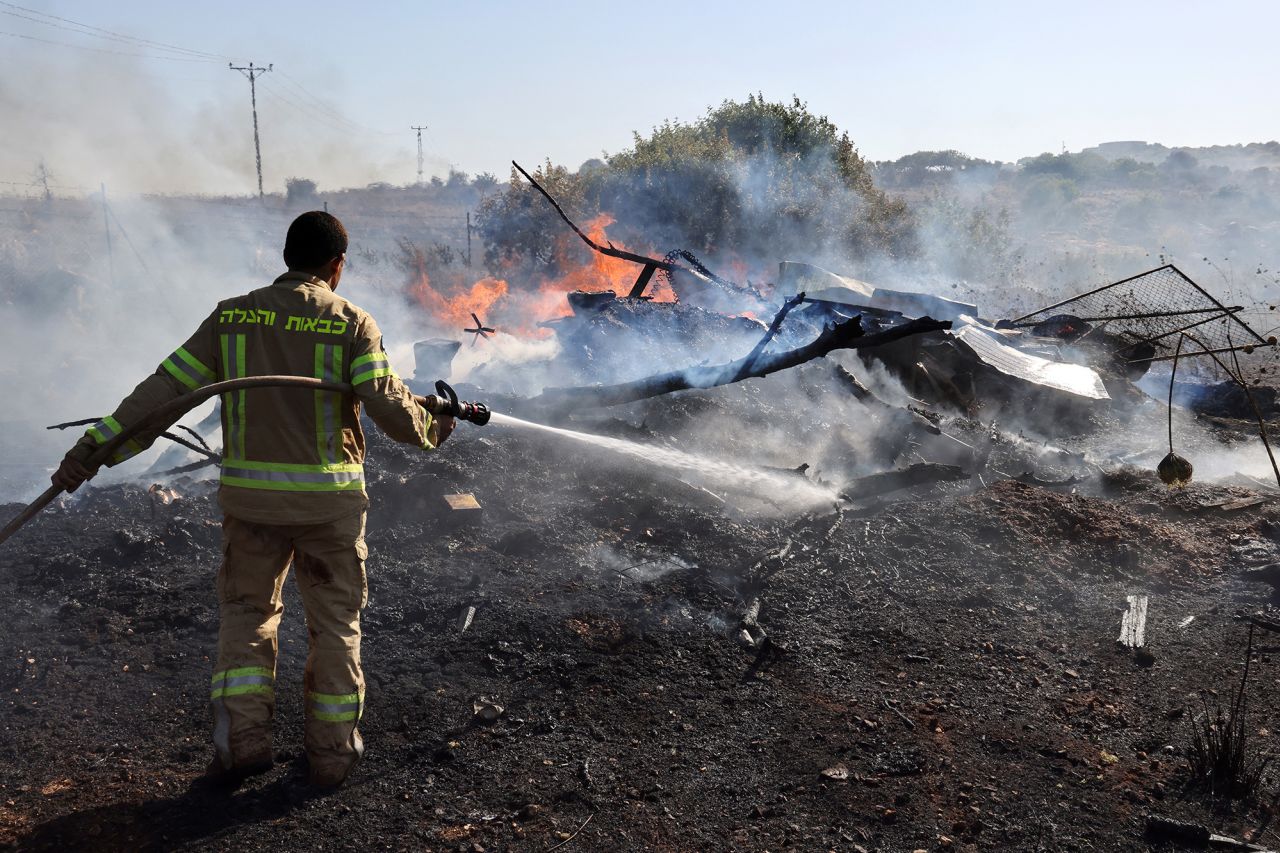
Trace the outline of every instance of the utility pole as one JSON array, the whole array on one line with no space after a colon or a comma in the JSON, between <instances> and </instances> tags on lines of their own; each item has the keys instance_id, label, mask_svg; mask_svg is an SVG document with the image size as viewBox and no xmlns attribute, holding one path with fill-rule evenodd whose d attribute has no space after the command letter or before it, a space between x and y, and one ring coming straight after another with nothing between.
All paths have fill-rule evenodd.
<instances>
[{"instance_id":1,"label":"utility pole","mask_svg":"<svg viewBox=\"0 0 1280 853\"><path fill-rule=\"evenodd\" d=\"M466 265L469 269L472 265L472 233L471 214L468 210L466 217L467 239L467 248Z\"/></svg>"},{"instance_id":2,"label":"utility pole","mask_svg":"<svg viewBox=\"0 0 1280 853\"><path fill-rule=\"evenodd\" d=\"M50 174L47 169L45 162L42 160L39 165L36 172L36 180L42 185L45 202L48 203L52 201L52 194L49 185Z\"/></svg>"},{"instance_id":3,"label":"utility pole","mask_svg":"<svg viewBox=\"0 0 1280 853\"><path fill-rule=\"evenodd\" d=\"M417 131L417 185L421 186L423 182L424 172L423 168L424 163L422 131L427 129L427 126L411 126L411 129Z\"/></svg>"},{"instance_id":4,"label":"utility pole","mask_svg":"<svg viewBox=\"0 0 1280 853\"><path fill-rule=\"evenodd\" d=\"M272 70L274 63L270 64L265 68L257 67L251 62L248 67L238 67L228 63L229 69L241 72L249 79L251 90L251 100L253 115L253 121L255 152L259 193L260 200L264 197L257 113L256 108L256 78Z\"/></svg>"},{"instance_id":5,"label":"utility pole","mask_svg":"<svg viewBox=\"0 0 1280 853\"><path fill-rule=\"evenodd\" d=\"M100 184L101 192L101 201L103 213L106 242L106 246L108 253L108 257L109 279L113 288L115 284L113 252L112 248L106 196L105 183Z\"/></svg>"}]
</instances>

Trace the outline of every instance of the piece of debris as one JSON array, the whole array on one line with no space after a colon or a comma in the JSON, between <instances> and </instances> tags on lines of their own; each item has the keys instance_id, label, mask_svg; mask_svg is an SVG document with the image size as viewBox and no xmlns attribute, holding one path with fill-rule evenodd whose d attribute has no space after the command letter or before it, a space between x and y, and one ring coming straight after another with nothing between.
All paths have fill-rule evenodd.
<instances>
[{"instance_id":1,"label":"piece of debris","mask_svg":"<svg viewBox=\"0 0 1280 853\"><path fill-rule=\"evenodd\" d=\"M1216 850L1247 851L1254 853L1275 853L1272 849L1258 846L1226 836L1216 834L1202 825L1180 821L1155 815L1148 815L1145 824L1145 839L1151 843L1171 842L1188 845L1198 848L1211 848Z\"/></svg>"},{"instance_id":2,"label":"piece of debris","mask_svg":"<svg viewBox=\"0 0 1280 853\"><path fill-rule=\"evenodd\" d=\"M1191 481L1193 474L1193 465L1186 459L1170 451L1160 462L1157 467L1157 473L1161 481L1171 488L1183 488Z\"/></svg>"},{"instance_id":3,"label":"piece of debris","mask_svg":"<svg viewBox=\"0 0 1280 853\"><path fill-rule=\"evenodd\" d=\"M949 300L929 294L885 289L875 286L851 277L836 274L811 264L795 262L780 262L775 294L788 296L800 294L807 299L842 304L855 308L868 307L912 317L930 317L942 319L957 319L963 315L975 315L978 309L976 305Z\"/></svg>"},{"instance_id":4,"label":"piece of debris","mask_svg":"<svg viewBox=\"0 0 1280 853\"><path fill-rule=\"evenodd\" d=\"M148 490L148 494L154 500L162 505L167 505L181 498L180 493L176 490L165 486L159 483L155 483L150 486Z\"/></svg>"},{"instance_id":5,"label":"piece of debris","mask_svg":"<svg viewBox=\"0 0 1280 853\"><path fill-rule=\"evenodd\" d=\"M933 463L915 463L902 470L881 472L856 479L847 485L840 496L847 500L862 500L927 483L968 479L971 475L958 466Z\"/></svg>"},{"instance_id":6,"label":"piece of debris","mask_svg":"<svg viewBox=\"0 0 1280 853\"><path fill-rule=\"evenodd\" d=\"M1251 624L1259 628L1275 633L1280 633L1280 622L1257 614L1246 616L1246 620Z\"/></svg>"},{"instance_id":7,"label":"piece of debris","mask_svg":"<svg viewBox=\"0 0 1280 853\"><path fill-rule=\"evenodd\" d=\"M1074 342L1087 338L1122 363L1138 362L1144 368L1152 362L1176 358L1173 351L1183 335L1193 329L1199 348L1181 354L1182 359L1273 344L1240 319L1243 306L1226 306L1171 263L1052 304L1008 323L1011 328L1031 328L1068 318L1068 333L1058 335ZM1215 367L1203 358L1196 364L1198 370L1211 373ZM1096 330L1105 326L1104 334Z\"/></svg>"},{"instance_id":8,"label":"piece of debris","mask_svg":"<svg viewBox=\"0 0 1280 853\"><path fill-rule=\"evenodd\" d=\"M457 629L459 634L465 633L471 625L476 613L476 607L471 605L467 605L461 608L457 620Z\"/></svg>"},{"instance_id":9,"label":"piece of debris","mask_svg":"<svg viewBox=\"0 0 1280 853\"><path fill-rule=\"evenodd\" d=\"M448 494L443 497L451 510L456 511L479 510L482 508L472 493L461 493L459 494Z\"/></svg>"},{"instance_id":10,"label":"piece of debris","mask_svg":"<svg viewBox=\"0 0 1280 853\"><path fill-rule=\"evenodd\" d=\"M449 511L441 520L448 528L456 528L477 523L482 516L482 507L472 493L460 493L444 495L444 500Z\"/></svg>"},{"instance_id":11,"label":"piece of debris","mask_svg":"<svg viewBox=\"0 0 1280 853\"><path fill-rule=\"evenodd\" d=\"M480 698L473 702L473 717L476 722L485 725L489 725L497 721L503 715L505 708L490 699Z\"/></svg>"},{"instance_id":12,"label":"piece of debris","mask_svg":"<svg viewBox=\"0 0 1280 853\"><path fill-rule=\"evenodd\" d=\"M461 341L442 338L433 338L415 342L413 349L415 363L414 380L421 382L432 382L438 379L450 380L452 373L452 362L461 346Z\"/></svg>"},{"instance_id":13,"label":"piece of debris","mask_svg":"<svg viewBox=\"0 0 1280 853\"><path fill-rule=\"evenodd\" d=\"M911 320L878 332L865 333L859 318L855 317L833 325L825 326L815 339L804 345L782 352L766 352L722 364L694 366L612 385L544 389L543 393L528 402L535 408L557 409L582 406L613 406L659 396L683 390L712 388L789 369L842 349L863 350L878 347L917 335L949 329L951 321L937 321L930 318Z\"/></svg>"},{"instance_id":14,"label":"piece of debris","mask_svg":"<svg viewBox=\"0 0 1280 853\"><path fill-rule=\"evenodd\" d=\"M1145 595L1127 595L1128 608L1122 619L1120 634L1118 641L1121 645L1131 649L1139 649L1145 645L1145 626L1147 618L1149 596Z\"/></svg>"},{"instance_id":15,"label":"piece of debris","mask_svg":"<svg viewBox=\"0 0 1280 853\"><path fill-rule=\"evenodd\" d=\"M1083 365L1051 360L1019 350L1004 341L997 330L987 327L970 317L964 317L953 331L954 337L970 350L983 363L1005 375L1033 384L1061 391L1090 400L1109 400L1110 395L1096 370Z\"/></svg>"}]
</instances>

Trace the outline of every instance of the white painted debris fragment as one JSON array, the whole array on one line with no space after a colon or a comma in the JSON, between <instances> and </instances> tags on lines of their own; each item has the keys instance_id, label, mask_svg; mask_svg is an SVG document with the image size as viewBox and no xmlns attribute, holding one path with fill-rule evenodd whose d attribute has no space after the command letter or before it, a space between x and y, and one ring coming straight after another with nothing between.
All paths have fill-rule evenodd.
<instances>
[{"instance_id":1,"label":"white painted debris fragment","mask_svg":"<svg viewBox=\"0 0 1280 853\"><path fill-rule=\"evenodd\" d=\"M1148 608L1148 595L1143 595L1127 595L1128 608L1123 618L1118 642L1129 648L1141 648L1145 643L1145 626Z\"/></svg>"},{"instance_id":2,"label":"white painted debris fragment","mask_svg":"<svg viewBox=\"0 0 1280 853\"><path fill-rule=\"evenodd\" d=\"M845 780L849 778L849 772L847 767L843 762L830 767L826 768L821 771L822 776L835 780Z\"/></svg>"}]
</instances>

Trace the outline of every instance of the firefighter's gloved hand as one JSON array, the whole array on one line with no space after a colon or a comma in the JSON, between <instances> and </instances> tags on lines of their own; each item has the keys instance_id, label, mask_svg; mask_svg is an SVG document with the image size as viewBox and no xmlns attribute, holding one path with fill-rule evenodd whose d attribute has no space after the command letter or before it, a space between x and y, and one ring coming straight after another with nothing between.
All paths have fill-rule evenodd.
<instances>
[{"instance_id":1,"label":"firefighter's gloved hand","mask_svg":"<svg viewBox=\"0 0 1280 853\"><path fill-rule=\"evenodd\" d=\"M456 425L456 420L454 416L450 415L441 415L434 418L437 434L436 446L438 447L444 443L453 431Z\"/></svg>"},{"instance_id":2,"label":"firefighter's gloved hand","mask_svg":"<svg viewBox=\"0 0 1280 853\"><path fill-rule=\"evenodd\" d=\"M95 475L96 471L91 470L82 463L68 455L62 461L59 468L51 477L52 483L70 493L76 491L86 480L90 479Z\"/></svg>"}]
</instances>

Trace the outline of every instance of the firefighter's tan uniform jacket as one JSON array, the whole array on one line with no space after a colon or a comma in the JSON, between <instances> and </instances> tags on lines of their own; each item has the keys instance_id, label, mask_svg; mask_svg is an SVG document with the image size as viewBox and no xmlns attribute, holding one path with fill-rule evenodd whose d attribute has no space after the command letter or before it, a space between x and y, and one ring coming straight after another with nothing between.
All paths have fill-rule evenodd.
<instances>
[{"instance_id":1,"label":"firefighter's tan uniform jacket","mask_svg":"<svg viewBox=\"0 0 1280 853\"><path fill-rule=\"evenodd\" d=\"M358 416L362 402L373 421L394 440L434 449L435 437L431 415L415 403L411 393L394 373L385 354L380 331L371 315L334 293L323 280L290 271L271 285L220 303L189 340L176 350L120 404L114 413L92 427L70 453L80 461L121 429L167 401L218 380L282 373L353 384L354 395L287 388L249 389L222 395L224 453L219 500L225 513L248 521L283 524L323 523L367 507L363 473L365 441ZM149 447L164 429L155 429L128 442L107 465L114 465Z\"/></svg>"},{"instance_id":2,"label":"firefighter's tan uniform jacket","mask_svg":"<svg viewBox=\"0 0 1280 853\"><path fill-rule=\"evenodd\" d=\"M214 720L213 738L219 760L227 769L270 763L278 625L282 614L281 586L291 561L307 615L310 650L305 677L307 698L306 745L314 779L328 785L341 782L364 750L357 728L364 701L359 614L366 601L364 519L367 502L363 474L365 442L359 419L360 405L389 437L430 450L437 444L436 425L392 370L373 317L333 292L325 281L290 271L269 286L220 303L200 327L121 403L114 413L91 427L69 454L83 462L96 447L168 400L213 382L249 376L281 374L312 377L353 385L353 393L287 388L246 389L222 395L224 449L219 499L224 512L224 561L217 581L221 614L218 655L211 691ZM115 464L149 447L161 428L131 440L108 464Z\"/></svg>"}]
</instances>

